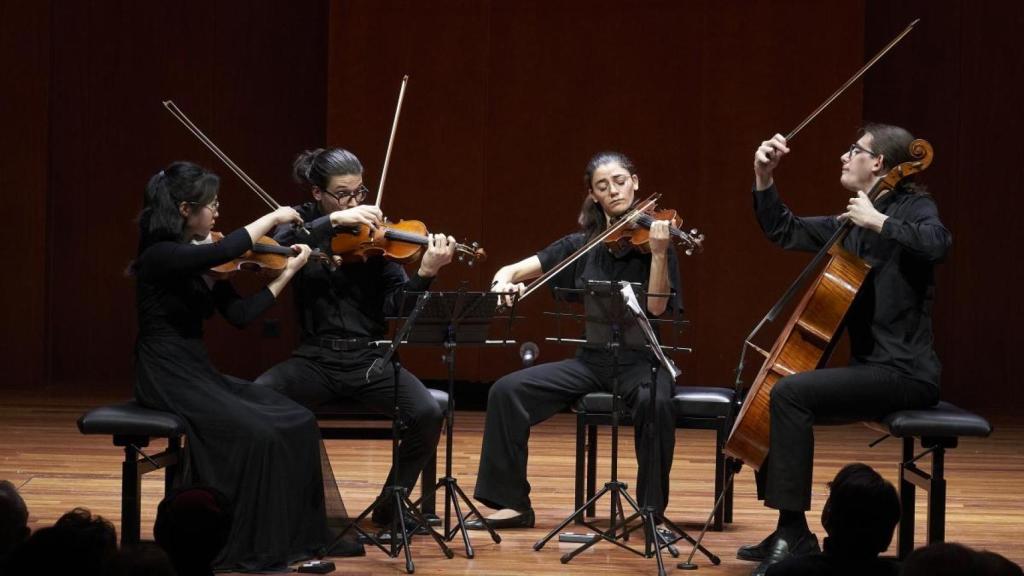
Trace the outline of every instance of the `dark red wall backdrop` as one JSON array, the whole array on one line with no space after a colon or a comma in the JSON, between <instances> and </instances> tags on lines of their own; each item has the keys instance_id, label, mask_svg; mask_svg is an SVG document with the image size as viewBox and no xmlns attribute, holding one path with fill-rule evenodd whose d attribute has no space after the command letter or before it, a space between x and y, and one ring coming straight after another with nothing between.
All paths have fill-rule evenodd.
<instances>
[{"instance_id":1,"label":"dark red wall backdrop","mask_svg":"<svg viewBox=\"0 0 1024 576\"><path fill-rule=\"evenodd\" d=\"M1020 408L1010 354L1022 344L1014 323L1022 316L1013 300L1022 269L1014 260L1016 186L1021 180L1021 50L1012 43L1024 9L1009 3L848 2L500 1L387 1L252 3L226 0L167 4L14 2L0 8L5 130L0 177L9 217L8 261L20 263L2 282L4 386L67 393L129 388L134 318L132 285L120 272L134 253L136 236L132 222L147 177L173 159L195 159L224 174L222 229L245 223L264 208L164 112L159 101L171 96L241 165L284 203L304 197L287 179L293 153L323 143L348 147L363 159L372 188L379 179L400 78L411 78L383 202L390 218L421 218L433 229L482 242L492 258L478 269L447 268L437 287L484 287L498 266L523 258L572 229L582 195L581 173L588 156L601 149L622 149L638 162L642 193L661 192L665 203L707 234L707 251L681 261L693 354L681 359L689 384L729 384L742 339L808 258L784 253L763 239L750 212L751 155L756 143L775 132L786 132L914 16L923 23L893 54L792 142L794 150L776 176L785 197L798 214L840 211L847 196L838 184L839 157L864 119L903 124L936 146L936 163L925 176L955 237L954 251L939 271L935 342L946 367L946 397L992 414ZM294 337L290 304L282 303L269 314L286 328L281 338L265 337L260 323L240 333L214 320L207 336L214 356L225 371L251 377L287 354ZM489 381L517 367L514 351L459 352L459 378ZM528 317L516 337L541 342L549 330L539 316L551 299L541 294L523 305ZM425 379L443 375L437 352L418 351L405 359ZM563 357L568 350L542 343L542 360Z\"/></svg>"},{"instance_id":2,"label":"dark red wall backdrop","mask_svg":"<svg viewBox=\"0 0 1024 576\"><path fill-rule=\"evenodd\" d=\"M914 0L872 2L866 15L869 44L880 45L915 15L923 17L911 50L896 52L865 85L865 117L904 124L933 143L937 152L928 179L947 225L954 233L954 246L948 261L939 269L935 315L937 349L944 366L943 395L951 401L983 408L994 413L1018 414L1022 406L1016 362L1022 345L1020 287L1024 282L1024 270L1016 254L1022 227L1018 208L1024 165L1019 160L1024 154L1024 113L1020 112L1024 94L1024 52L1018 38L1024 23L1024 4L1003 2L966 2L934 3Z\"/></svg>"},{"instance_id":3,"label":"dark red wall backdrop","mask_svg":"<svg viewBox=\"0 0 1024 576\"><path fill-rule=\"evenodd\" d=\"M15 96L11 106L4 105L3 192L14 233L8 239L9 252L25 269L12 268L3 284L5 385L59 393L87 393L98 388L130 391L132 345L135 331L133 283L121 274L135 252L137 237L134 221L148 177L173 160L194 159L223 175L221 228L230 229L265 212L266 208L164 110L160 101L171 98L245 169L282 202L297 202L299 192L290 181L290 157L297 149L323 141L328 6L322 2L256 4L240 1L165 3L4 2L4 96ZM270 361L287 356L280 341L259 339L260 325L239 333L218 320L210 324L210 349L226 372L255 375ZM273 314L290 318L291 307L282 305Z\"/></svg>"},{"instance_id":4,"label":"dark red wall backdrop","mask_svg":"<svg viewBox=\"0 0 1024 576\"><path fill-rule=\"evenodd\" d=\"M572 229L583 196L582 171L590 155L605 148L625 151L638 163L642 193L662 192L663 201L708 235L706 254L681 260L686 302L693 325L688 338L697 351L683 360L688 382L726 384L738 352L741 334L781 290L785 278L797 270L802 258L783 256L762 240L750 212L752 145L775 132L788 130L861 63L864 7L858 1L824 8L811 1L773 9L779 3L659 2L478 2L441 4L391 2L389 11L370 1L332 5L327 138L360 153L371 175L379 174L399 78L406 72L411 78L383 206L394 216L413 214L438 229L481 240L492 258L478 270L445 275L441 285L451 287L464 278L485 287L498 266L526 257ZM796 207L823 211L842 201L836 186L838 157L860 120L860 91L854 91L800 138L804 151L789 162L787 187ZM462 355L461 376L489 380L518 367L513 350ZM550 332L538 316L551 302L545 293L523 305L529 320L516 335L539 342ZM442 368L435 355L425 357L421 374L440 377ZM541 345L541 358L554 359L569 352L560 346ZM814 198L810 190L833 191Z\"/></svg>"}]
</instances>

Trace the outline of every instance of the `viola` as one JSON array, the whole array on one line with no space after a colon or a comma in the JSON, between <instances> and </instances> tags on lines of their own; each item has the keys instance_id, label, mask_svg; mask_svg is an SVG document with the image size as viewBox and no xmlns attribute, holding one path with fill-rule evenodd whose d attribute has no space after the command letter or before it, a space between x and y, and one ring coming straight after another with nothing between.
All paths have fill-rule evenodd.
<instances>
[{"instance_id":1,"label":"viola","mask_svg":"<svg viewBox=\"0 0 1024 576\"><path fill-rule=\"evenodd\" d=\"M365 261L372 257L382 257L404 264L416 261L421 257L429 243L427 227L423 222L416 220L399 220L397 223L386 222L383 227L374 229L366 225L361 225L357 228L341 228L333 237L331 243L332 254L341 258L342 262ZM456 259L470 266L486 260L486 252L474 241L470 244L456 243Z\"/></svg>"},{"instance_id":2,"label":"viola","mask_svg":"<svg viewBox=\"0 0 1024 576\"><path fill-rule=\"evenodd\" d=\"M227 278L240 271L255 272L269 278L274 278L280 275L287 265L288 259L296 254L291 247L282 246L270 237L262 236L254 243L253 248L233 260L211 268L207 273L212 277L219 280ZM223 233L212 231L209 237L205 242L219 242L223 237Z\"/></svg>"},{"instance_id":3,"label":"viola","mask_svg":"<svg viewBox=\"0 0 1024 576\"><path fill-rule=\"evenodd\" d=\"M640 214L635 218L632 226L622 227L604 240L605 246L614 253L621 254L628 252L634 249L644 253L650 253L650 227L655 221L670 220L670 239L682 248L687 255L702 252L704 235L693 229L688 232L681 229L683 220L674 209L658 209L654 205L650 209Z\"/></svg>"}]
</instances>

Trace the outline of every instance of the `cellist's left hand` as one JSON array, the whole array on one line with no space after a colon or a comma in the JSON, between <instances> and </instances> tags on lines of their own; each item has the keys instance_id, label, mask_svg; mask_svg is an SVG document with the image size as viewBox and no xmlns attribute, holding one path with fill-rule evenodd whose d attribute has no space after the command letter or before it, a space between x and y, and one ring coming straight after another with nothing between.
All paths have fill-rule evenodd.
<instances>
[{"instance_id":1,"label":"cellist's left hand","mask_svg":"<svg viewBox=\"0 0 1024 576\"><path fill-rule=\"evenodd\" d=\"M649 245L652 254L659 255L665 254L670 244L670 221L666 220L659 220L653 222L650 227L649 234Z\"/></svg>"},{"instance_id":2,"label":"cellist's left hand","mask_svg":"<svg viewBox=\"0 0 1024 576\"><path fill-rule=\"evenodd\" d=\"M839 216L840 223L849 220L855 225L880 233L887 216L878 211L867 196L863 191L858 191L857 196L849 199L849 203L847 207L847 212Z\"/></svg>"},{"instance_id":3,"label":"cellist's left hand","mask_svg":"<svg viewBox=\"0 0 1024 576\"><path fill-rule=\"evenodd\" d=\"M428 234L428 247L422 258L418 273L419 276L426 278L436 276L440 268L448 264L452 261L456 248L456 240L451 236L446 236L442 234Z\"/></svg>"}]
</instances>

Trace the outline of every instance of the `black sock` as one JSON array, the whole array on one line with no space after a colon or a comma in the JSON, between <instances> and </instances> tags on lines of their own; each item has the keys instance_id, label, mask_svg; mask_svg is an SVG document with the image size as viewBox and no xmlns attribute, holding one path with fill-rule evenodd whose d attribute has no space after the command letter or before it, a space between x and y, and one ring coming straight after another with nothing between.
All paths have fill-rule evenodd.
<instances>
[{"instance_id":1,"label":"black sock","mask_svg":"<svg viewBox=\"0 0 1024 576\"><path fill-rule=\"evenodd\" d=\"M790 539L799 537L810 532L807 523L804 511L780 510L776 531L780 536L784 536Z\"/></svg>"}]
</instances>

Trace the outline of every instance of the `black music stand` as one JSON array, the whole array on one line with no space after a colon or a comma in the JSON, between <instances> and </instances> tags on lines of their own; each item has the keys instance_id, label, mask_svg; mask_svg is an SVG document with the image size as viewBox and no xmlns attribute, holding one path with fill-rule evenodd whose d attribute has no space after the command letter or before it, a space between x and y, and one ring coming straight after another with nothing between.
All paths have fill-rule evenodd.
<instances>
[{"instance_id":1,"label":"black music stand","mask_svg":"<svg viewBox=\"0 0 1024 576\"><path fill-rule=\"evenodd\" d=\"M612 386L612 437L611 478L602 489L533 546L537 551L576 518L596 533L581 546L561 557L561 563L567 563L579 554L601 541L607 541L638 555L656 558L660 576L666 573L660 550L667 547L673 556L679 555L672 544L681 539L695 542L687 533L650 506L641 507L629 493L627 485L619 480L617 466L620 399L618 384L618 361L620 348L633 350L648 349L654 352L651 365L652 380L650 406L650 419L657 431L656 386L658 374L663 366L668 369L674 380L679 374L678 369L664 353L663 347L674 350L686 350L675 346L664 347L659 343L655 332L638 302L632 285L626 282L601 282L589 281L585 290L555 289L567 292L583 292L587 338L580 340L558 336L552 340L563 342L575 342L584 346L609 349L613 355ZM585 512L606 494L611 496L609 528L603 531L584 519ZM643 527L645 542L643 552L620 541L628 539L631 531ZM678 535L670 541L656 528L660 520ZM621 499L625 500L634 511L627 517ZM573 314L557 313L560 318L580 318ZM647 449L656 451L658 442L651 442ZM717 557L700 547L717 564ZM677 320L658 322L677 325L681 322ZM640 521L639 525L631 525L636 519Z\"/></svg>"},{"instance_id":2,"label":"black music stand","mask_svg":"<svg viewBox=\"0 0 1024 576\"><path fill-rule=\"evenodd\" d=\"M461 290L452 292L434 292L422 311L416 325L407 335L408 344L441 345L445 350L444 359L448 374L448 404L446 416L446 463L445 474L433 488L436 493L443 485L445 492L444 536L450 542L461 530L467 558L473 558L475 554L465 524L467 519L475 515L482 518L478 508L459 486L452 472L452 462L455 401L455 356L458 345L480 346L507 345L515 342L508 338L511 328L511 320L514 316L514 306L509 313L509 323L503 340L487 340L488 333L498 311L498 297L504 294L493 292L470 292ZM500 543L501 539L497 532L484 521L484 525L495 543ZM454 507L456 524L453 528L451 512ZM468 508L468 514L463 514L463 504Z\"/></svg>"},{"instance_id":3,"label":"black music stand","mask_svg":"<svg viewBox=\"0 0 1024 576\"><path fill-rule=\"evenodd\" d=\"M399 485L399 440L402 427L400 409L398 402L398 379L401 367L397 351L416 325L417 319L431 299L431 293L420 293L404 323L396 332L392 341L383 343L373 342L373 346L383 345L386 349L384 356L375 360L367 372L367 379L381 371L388 362L392 364L394 387L392 417L392 484L386 487L370 506L345 528L325 550L331 550L352 528L366 541L376 546L393 559L404 550L406 564L406 572L412 574L415 570L410 545L413 530L419 528L426 529L448 559L452 558L455 554L446 544L442 536L431 528L428 521L416 505L409 498L408 489ZM392 507L392 519L389 534L389 548L385 547L380 538L367 532L360 527L359 523L377 509L390 503ZM414 519L418 526L406 526L406 517Z\"/></svg>"}]
</instances>

